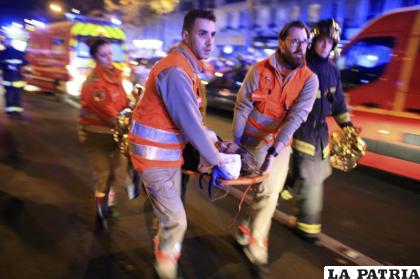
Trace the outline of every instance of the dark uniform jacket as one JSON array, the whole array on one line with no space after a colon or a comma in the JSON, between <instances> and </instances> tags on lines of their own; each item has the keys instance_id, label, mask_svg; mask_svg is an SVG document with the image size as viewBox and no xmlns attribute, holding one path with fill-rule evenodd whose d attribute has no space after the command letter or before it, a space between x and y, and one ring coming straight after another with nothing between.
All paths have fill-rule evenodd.
<instances>
[{"instance_id":1,"label":"dark uniform jacket","mask_svg":"<svg viewBox=\"0 0 420 279\"><path fill-rule=\"evenodd\" d=\"M305 156L322 158L323 159L327 157L329 153L329 148L328 143L329 139L328 128L326 121L326 116L333 115L337 123L342 127L352 125L349 113L348 113L342 88L339 71L336 65L327 58L322 58L310 50L307 57L307 63L310 69L318 76L319 82L319 90L315 102L306 122L303 123L299 129L295 132L292 145L294 150Z\"/></svg>"},{"instance_id":2,"label":"dark uniform jacket","mask_svg":"<svg viewBox=\"0 0 420 279\"><path fill-rule=\"evenodd\" d=\"M22 77L20 72L22 67L27 64L26 63L24 52L19 51L9 45L6 49L0 52L0 70L1 68L4 84L6 86L13 86L12 84L13 82L22 81ZM13 87L19 87L18 85Z\"/></svg>"}]
</instances>

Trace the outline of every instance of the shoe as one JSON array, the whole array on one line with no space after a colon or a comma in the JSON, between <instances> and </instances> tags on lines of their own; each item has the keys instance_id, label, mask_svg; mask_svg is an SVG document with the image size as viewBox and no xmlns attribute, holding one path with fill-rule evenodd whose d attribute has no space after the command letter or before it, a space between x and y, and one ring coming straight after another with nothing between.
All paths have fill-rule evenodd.
<instances>
[{"instance_id":1,"label":"shoe","mask_svg":"<svg viewBox=\"0 0 420 279\"><path fill-rule=\"evenodd\" d=\"M173 259L158 259L160 260L156 260L154 264L154 268L157 274L160 279L173 279L177 278L177 260Z\"/></svg>"},{"instance_id":2,"label":"shoe","mask_svg":"<svg viewBox=\"0 0 420 279\"><path fill-rule=\"evenodd\" d=\"M173 279L177 278L177 270L178 260L181 254L177 253L165 253L159 250L159 240L158 236L153 238L153 243L155 258L154 269L160 279Z\"/></svg>"},{"instance_id":3,"label":"shoe","mask_svg":"<svg viewBox=\"0 0 420 279\"><path fill-rule=\"evenodd\" d=\"M264 279L269 279L270 277L270 272L268 264L260 261L257 259L265 258L267 257L266 250L262 251L264 249L256 249L256 245L248 245L244 247L243 246L243 251L246 257L252 265L251 270L253 274L253 278Z\"/></svg>"},{"instance_id":4,"label":"shoe","mask_svg":"<svg viewBox=\"0 0 420 279\"><path fill-rule=\"evenodd\" d=\"M99 229L103 229L107 230L108 228L108 224L107 220L110 214L107 198L106 196L104 197L97 197L95 198L96 208L96 224L98 228Z\"/></svg>"},{"instance_id":5,"label":"shoe","mask_svg":"<svg viewBox=\"0 0 420 279\"><path fill-rule=\"evenodd\" d=\"M243 224L240 224L234 234L234 236L233 236L237 244L242 247L248 245L249 243L250 235L251 235L249 227Z\"/></svg>"},{"instance_id":6,"label":"shoe","mask_svg":"<svg viewBox=\"0 0 420 279\"><path fill-rule=\"evenodd\" d=\"M294 229L293 227L293 233L295 234L301 239L307 242L312 244L316 244L319 243L319 234L310 234L303 231L295 227Z\"/></svg>"}]
</instances>

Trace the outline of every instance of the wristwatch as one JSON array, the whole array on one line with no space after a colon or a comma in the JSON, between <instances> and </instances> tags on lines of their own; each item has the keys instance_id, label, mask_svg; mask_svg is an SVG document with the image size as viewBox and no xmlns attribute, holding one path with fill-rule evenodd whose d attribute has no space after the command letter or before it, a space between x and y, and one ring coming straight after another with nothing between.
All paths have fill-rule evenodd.
<instances>
[{"instance_id":1,"label":"wristwatch","mask_svg":"<svg viewBox=\"0 0 420 279\"><path fill-rule=\"evenodd\" d=\"M273 156L276 157L277 157L278 154L276 150L272 145L267 151L268 154Z\"/></svg>"}]
</instances>

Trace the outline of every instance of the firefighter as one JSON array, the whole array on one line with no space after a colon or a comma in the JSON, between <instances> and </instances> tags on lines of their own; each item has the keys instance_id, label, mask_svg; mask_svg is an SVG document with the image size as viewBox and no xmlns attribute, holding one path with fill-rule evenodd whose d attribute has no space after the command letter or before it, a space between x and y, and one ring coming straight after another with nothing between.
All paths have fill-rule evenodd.
<instances>
[{"instance_id":1,"label":"firefighter","mask_svg":"<svg viewBox=\"0 0 420 279\"><path fill-rule=\"evenodd\" d=\"M279 35L278 47L275 53L268 58L257 63L250 68L239 91L234 112L233 132L236 143L243 145L255 155L263 173L269 173L269 177L259 186L254 196L249 219L242 222L235 236L238 243L243 246L244 253L254 265L260 277L268 277L268 236L279 193L286 178L291 150L289 143L295 131L306 119L313 105L318 87L318 80L316 76L305 64L305 56L309 38L309 31L302 21L294 21L284 26Z\"/></svg>"},{"instance_id":2,"label":"firefighter","mask_svg":"<svg viewBox=\"0 0 420 279\"><path fill-rule=\"evenodd\" d=\"M23 112L23 108L21 105L21 96L23 88L26 84L22 77L21 72L26 63L24 52L18 50L13 47L9 38L5 39L5 49L0 52L0 68L2 72L3 79L2 83L5 89L5 107L4 111L9 115L19 115Z\"/></svg>"},{"instance_id":3,"label":"firefighter","mask_svg":"<svg viewBox=\"0 0 420 279\"><path fill-rule=\"evenodd\" d=\"M321 231L321 216L323 200L323 181L332 174L331 167L329 161L329 137L326 116L332 115L340 127L353 126L346 105L341 83L340 74L336 65L328 59L331 53L337 45L340 39L340 28L334 18L317 22L311 32L312 43L307 55L307 65L318 77L320 86L316 96L315 102L306 122L304 122L294 135L292 145L293 149L292 168L293 177L292 181L293 187L298 194L298 210L297 221L295 230L298 235L311 242L316 242Z\"/></svg>"},{"instance_id":4,"label":"firefighter","mask_svg":"<svg viewBox=\"0 0 420 279\"><path fill-rule=\"evenodd\" d=\"M123 173L120 169L121 165L127 163L122 157L118 147L113 138L113 130L116 126L117 119L119 112L128 106L128 100L122 85L121 71L115 68L112 64L112 51L111 44L107 41L103 39L98 39L90 45L90 55L96 61L96 66L83 84L81 96L80 125L80 134L82 142L86 150L90 164L94 172L95 188L95 199L97 215L97 224L102 228L107 228L107 219L112 212L108 206L109 195L111 186L117 183L126 183L126 176L122 177Z\"/></svg>"},{"instance_id":5,"label":"firefighter","mask_svg":"<svg viewBox=\"0 0 420 279\"><path fill-rule=\"evenodd\" d=\"M198 74L203 68L201 60L208 58L214 46L215 30L215 17L212 11L206 10L192 10L185 15L182 30L182 41L176 48L154 66L148 77L144 97L136 107L133 113L132 125L129 138L131 145L130 155L135 169L139 172L141 179L152 202L154 213L158 218L160 223L159 231L154 239L155 248L155 270L160 278L175 278L177 274L177 263L181 253L181 247L187 224L185 210L180 196L181 181L182 151L186 141L190 142L193 146L213 167L212 180L217 182L218 178L227 179L231 178L222 164L220 156L212 141L208 138L199 109L202 104L202 94Z\"/></svg>"}]
</instances>

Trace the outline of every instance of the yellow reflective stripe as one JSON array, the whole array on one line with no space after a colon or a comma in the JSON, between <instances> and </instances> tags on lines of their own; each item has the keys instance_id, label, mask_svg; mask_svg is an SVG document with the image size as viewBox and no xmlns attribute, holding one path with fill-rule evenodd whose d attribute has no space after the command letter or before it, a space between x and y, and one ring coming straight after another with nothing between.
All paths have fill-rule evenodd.
<instances>
[{"instance_id":1,"label":"yellow reflective stripe","mask_svg":"<svg viewBox=\"0 0 420 279\"><path fill-rule=\"evenodd\" d=\"M342 123L350 122L351 120L350 115L347 111L346 113L338 114L340 115L335 115L334 118L335 118L337 122L341 124Z\"/></svg>"},{"instance_id":2,"label":"yellow reflective stripe","mask_svg":"<svg viewBox=\"0 0 420 279\"><path fill-rule=\"evenodd\" d=\"M3 80L2 84L5 86L10 86L18 88L24 87L26 86L26 82L24 81L16 81L10 82L12 81Z\"/></svg>"},{"instance_id":3,"label":"yellow reflective stripe","mask_svg":"<svg viewBox=\"0 0 420 279\"><path fill-rule=\"evenodd\" d=\"M92 32L95 27L93 24L85 24L83 29L81 29L79 35L84 36L89 36Z\"/></svg>"},{"instance_id":4,"label":"yellow reflective stripe","mask_svg":"<svg viewBox=\"0 0 420 279\"><path fill-rule=\"evenodd\" d=\"M108 26L103 26L103 28L105 31L104 35L103 33L102 35L108 38L115 38L114 31L113 33L112 27Z\"/></svg>"},{"instance_id":5,"label":"yellow reflective stripe","mask_svg":"<svg viewBox=\"0 0 420 279\"><path fill-rule=\"evenodd\" d=\"M323 158L325 158L329 155L330 151L330 147L328 144L323 150Z\"/></svg>"},{"instance_id":6,"label":"yellow reflective stripe","mask_svg":"<svg viewBox=\"0 0 420 279\"><path fill-rule=\"evenodd\" d=\"M98 37L101 34L102 26L95 25L93 29L92 27L91 33L89 35L94 37Z\"/></svg>"},{"instance_id":7,"label":"yellow reflective stripe","mask_svg":"<svg viewBox=\"0 0 420 279\"><path fill-rule=\"evenodd\" d=\"M81 23L76 23L71 29L71 34L74 35L79 35L81 30L82 30L85 24Z\"/></svg>"},{"instance_id":8,"label":"yellow reflective stripe","mask_svg":"<svg viewBox=\"0 0 420 279\"><path fill-rule=\"evenodd\" d=\"M118 37L117 38L117 39L124 40L126 39L126 36L124 32L119 28L114 27L115 32L116 32Z\"/></svg>"},{"instance_id":9,"label":"yellow reflective stripe","mask_svg":"<svg viewBox=\"0 0 420 279\"><path fill-rule=\"evenodd\" d=\"M299 222L296 223L297 228L307 233L312 234L317 234L321 232L321 224L307 224Z\"/></svg>"},{"instance_id":10,"label":"yellow reflective stripe","mask_svg":"<svg viewBox=\"0 0 420 279\"><path fill-rule=\"evenodd\" d=\"M292 143L292 147L297 150L303 153L308 154L314 156L315 154L315 146L306 142L300 140L294 139Z\"/></svg>"},{"instance_id":11,"label":"yellow reflective stripe","mask_svg":"<svg viewBox=\"0 0 420 279\"><path fill-rule=\"evenodd\" d=\"M316 99L320 99L321 97L321 92L319 89L317 93Z\"/></svg>"},{"instance_id":12,"label":"yellow reflective stripe","mask_svg":"<svg viewBox=\"0 0 420 279\"><path fill-rule=\"evenodd\" d=\"M290 200L294 197L293 196L288 190L283 190L280 195L281 195L281 197L285 200Z\"/></svg>"}]
</instances>

